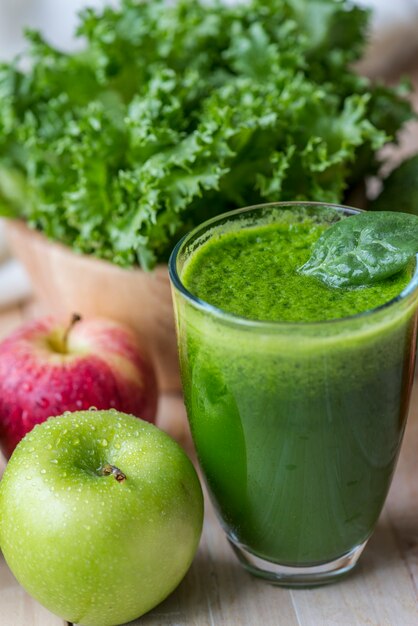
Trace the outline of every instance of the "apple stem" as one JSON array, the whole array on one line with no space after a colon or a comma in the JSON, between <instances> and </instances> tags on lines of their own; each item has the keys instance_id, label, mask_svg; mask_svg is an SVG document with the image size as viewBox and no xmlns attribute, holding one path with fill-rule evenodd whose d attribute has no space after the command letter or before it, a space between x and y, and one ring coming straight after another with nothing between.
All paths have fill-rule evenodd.
<instances>
[{"instance_id":1,"label":"apple stem","mask_svg":"<svg viewBox=\"0 0 418 626\"><path fill-rule=\"evenodd\" d=\"M122 482L126 479L126 475L118 468L110 464L106 464L99 470L101 475L104 476L113 475L118 482Z\"/></svg>"},{"instance_id":2,"label":"apple stem","mask_svg":"<svg viewBox=\"0 0 418 626\"><path fill-rule=\"evenodd\" d=\"M67 352L67 343L69 335L70 332L76 323L78 323L82 319L81 315L77 313L73 313L71 317L70 322L63 335L62 340L64 348L64 352Z\"/></svg>"}]
</instances>

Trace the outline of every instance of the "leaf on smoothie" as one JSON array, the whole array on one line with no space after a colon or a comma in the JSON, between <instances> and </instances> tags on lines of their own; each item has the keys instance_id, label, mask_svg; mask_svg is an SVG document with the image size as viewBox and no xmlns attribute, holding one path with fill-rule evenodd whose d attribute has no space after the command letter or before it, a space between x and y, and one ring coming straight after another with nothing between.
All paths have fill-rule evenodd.
<instances>
[{"instance_id":1,"label":"leaf on smoothie","mask_svg":"<svg viewBox=\"0 0 418 626\"><path fill-rule=\"evenodd\" d=\"M393 275L405 268L408 263L418 252L418 215L382 211L374 213L363 213L342 219L325 231L314 245L311 257L298 271L302 274L316 277L328 286L333 288L362 286L371 284Z\"/></svg>"}]
</instances>

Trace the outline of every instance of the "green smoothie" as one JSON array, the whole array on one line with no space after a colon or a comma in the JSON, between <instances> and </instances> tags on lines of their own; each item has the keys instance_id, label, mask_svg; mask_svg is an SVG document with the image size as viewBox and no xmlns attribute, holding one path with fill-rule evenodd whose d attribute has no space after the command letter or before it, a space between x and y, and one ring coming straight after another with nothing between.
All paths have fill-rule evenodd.
<instances>
[{"instance_id":1,"label":"green smoothie","mask_svg":"<svg viewBox=\"0 0 418 626\"><path fill-rule=\"evenodd\" d=\"M254 210L210 227L205 234L188 245L178 275L189 294L175 292L180 358L187 411L199 459L222 523L233 544L267 561L289 566L308 567L336 560L364 543L374 529L390 484L405 423L413 371L416 291L385 306L381 306L397 297L410 282L414 267L372 286L354 289L330 289L312 277L298 275L298 268L309 258L314 242L333 221L342 217L335 210L267 209L261 212Z\"/></svg>"},{"instance_id":2,"label":"green smoothie","mask_svg":"<svg viewBox=\"0 0 418 626\"><path fill-rule=\"evenodd\" d=\"M182 275L183 284L198 298L227 312L255 320L306 322L329 320L348 316L376 308L399 295L411 279L411 271L405 271L367 288L346 289L331 289L314 278L299 274L297 270L309 259L314 244L327 226L307 220L295 223L284 222L252 227L238 232L230 232L214 238L201 247L188 263Z\"/></svg>"}]
</instances>

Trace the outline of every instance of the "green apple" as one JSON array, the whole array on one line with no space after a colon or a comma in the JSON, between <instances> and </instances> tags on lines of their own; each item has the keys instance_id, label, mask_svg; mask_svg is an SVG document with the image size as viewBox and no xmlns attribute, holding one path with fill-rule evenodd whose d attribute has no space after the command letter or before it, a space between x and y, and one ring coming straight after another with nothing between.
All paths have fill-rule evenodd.
<instances>
[{"instance_id":1,"label":"green apple","mask_svg":"<svg viewBox=\"0 0 418 626\"><path fill-rule=\"evenodd\" d=\"M167 435L149 423L112 409L107 411L84 411L65 414L36 426L17 446L9 462L0 485L0 544L9 567L23 587L44 606L66 620L89 626L113 626L137 618L161 602L180 582L190 565L198 545L202 527L203 503L201 487L193 465L181 448Z\"/></svg>"}]
</instances>

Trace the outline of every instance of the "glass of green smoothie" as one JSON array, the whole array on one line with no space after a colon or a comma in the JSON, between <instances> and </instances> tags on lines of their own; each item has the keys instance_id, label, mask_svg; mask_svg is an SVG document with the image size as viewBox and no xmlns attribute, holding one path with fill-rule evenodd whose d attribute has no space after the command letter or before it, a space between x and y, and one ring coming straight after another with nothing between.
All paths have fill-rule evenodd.
<instances>
[{"instance_id":1,"label":"glass of green smoothie","mask_svg":"<svg viewBox=\"0 0 418 626\"><path fill-rule=\"evenodd\" d=\"M368 287L333 289L297 271L309 258L314 243L331 224L357 213L354 209L315 203L283 203L244 208L209 220L184 237L173 251L170 261L184 397L193 439L208 489L224 530L241 563L254 574L278 584L307 586L330 582L353 569L374 528L388 492L403 435L413 377L418 297L418 272L416 259L402 272Z\"/></svg>"}]
</instances>

